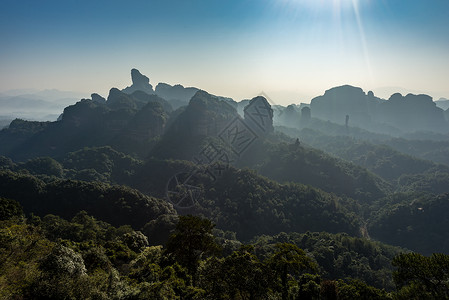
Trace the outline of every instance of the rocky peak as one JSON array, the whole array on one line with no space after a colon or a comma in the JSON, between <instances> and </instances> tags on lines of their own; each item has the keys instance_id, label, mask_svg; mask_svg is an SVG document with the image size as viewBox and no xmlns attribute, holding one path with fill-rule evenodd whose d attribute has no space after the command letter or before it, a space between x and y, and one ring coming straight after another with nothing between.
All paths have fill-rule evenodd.
<instances>
[{"instance_id":1,"label":"rocky peak","mask_svg":"<svg viewBox=\"0 0 449 300\"><path fill-rule=\"evenodd\" d=\"M106 101L106 99L98 94L97 93L93 93L92 95L91 93L91 98L93 102L104 104Z\"/></svg>"},{"instance_id":2,"label":"rocky peak","mask_svg":"<svg viewBox=\"0 0 449 300\"><path fill-rule=\"evenodd\" d=\"M116 109L122 109L127 108L134 109L138 108L134 100L128 95L124 92L119 90L116 88L111 88L109 92L109 95L106 103L108 107L115 110Z\"/></svg>"},{"instance_id":3,"label":"rocky peak","mask_svg":"<svg viewBox=\"0 0 449 300\"><path fill-rule=\"evenodd\" d=\"M273 110L267 99L261 96L259 96L252 99L249 103L244 109L244 117L245 121L251 128L257 132L264 134L268 133L273 132Z\"/></svg>"},{"instance_id":4,"label":"rocky peak","mask_svg":"<svg viewBox=\"0 0 449 300\"><path fill-rule=\"evenodd\" d=\"M192 87L185 87L179 84L172 86L168 84L164 83L159 83L156 87L155 92L157 95L171 102L174 108L184 105L188 104L189 100L200 90Z\"/></svg>"},{"instance_id":5,"label":"rocky peak","mask_svg":"<svg viewBox=\"0 0 449 300\"><path fill-rule=\"evenodd\" d=\"M132 69L131 72L132 85L122 90L123 93L130 94L139 90L144 92L148 94L154 94L154 91L152 85L148 82L150 81L148 77L140 73L140 71L136 69Z\"/></svg>"},{"instance_id":6,"label":"rocky peak","mask_svg":"<svg viewBox=\"0 0 449 300\"><path fill-rule=\"evenodd\" d=\"M335 87L325 91L324 97L325 96L336 97L332 100L336 99L341 101L345 99L340 97L343 95L347 98L349 97L352 98L361 98L366 95L365 94L361 88L352 86L350 85L342 85L344 86Z\"/></svg>"},{"instance_id":7,"label":"rocky peak","mask_svg":"<svg viewBox=\"0 0 449 300\"><path fill-rule=\"evenodd\" d=\"M138 87L145 87L149 85L149 78L146 76L140 73L140 71L136 69L132 69L131 72L132 84Z\"/></svg>"}]
</instances>

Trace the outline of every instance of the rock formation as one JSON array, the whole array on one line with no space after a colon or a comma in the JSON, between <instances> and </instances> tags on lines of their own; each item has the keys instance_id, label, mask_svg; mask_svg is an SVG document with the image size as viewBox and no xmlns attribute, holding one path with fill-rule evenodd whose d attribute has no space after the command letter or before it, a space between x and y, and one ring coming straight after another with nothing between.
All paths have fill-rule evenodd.
<instances>
[{"instance_id":1,"label":"rock formation","mask_svg":"<svg viewBox=\"0 0 449 300\"><path fill-rule=\"evenodd\" d=\"M345 122L346 115L350 115L353 123L361 125L371 123L377 114L376 110L379 103L382 102L382 99L375 97L372 92L365 94L361 88L345 85L346 86L336 87L326 91L324 95L315 98L311 100L310 108L313 112L315 117L322 119L327 120L340 124L344 124Z\"/></svg>"},{"instance_id":2,"label":"rock formation","mask_svg":"<svg viewBox=\"0 0 449 300\"><path fill-rule=\"evenodd\" d=\"M132 69L131 71L132 85L122 90L122 92L126 93L127 94L131 94L136 91L142 91L148 94L153 94L155 93L152 86L149 82L149 78L146 76L142 74L136 69Z\"/></svg>"},{"instance_id":3,"label":"rock formation","mask_svg":"<svg viewBox=\"0 0 449 300\"><path fill-rule=\"evenodd\" d=\"M106 99L99 95L100 94L95 93L91 94L91 96L92 101L93 101L97 103L104 104L106 101Z\"/></svg>"},{"instance_id":4,"label":"rock formation","mask_svg":"<svg viewBox=\"0 0 449 300\"><path fill-rule=\"evenodd\" d=\"M253 129L256 133L264 135L270 133L274 131L273 124L273 111L267 99L261 96L259 96L252 99L249 103L244 109L244 115L245 123Z\"/></svg>"},{"instance_id":5,"label":"rock formation","mask_svg":"<svg viewBox=\"0 0 449 300\"><path fill-rule=\"evenodd\" d=\"M301 116L300 123L302 127L307 126L311 119L311 111L310 107L306 106L304 106L301 110Z\"/></svg>"},{"instance_id":6,"label":"rock formation","mask_svg":"<svg viewBox=\"0 0 449 300\"><path fill-rule=\"evenodd\" d=\"M410 94L403 96L398 93L391 95L389 100L379 105L377 120L381 123L385 123L396 127L405 132L422 131L426 131L447 132L447 123L444 117L443 110L437 107L431 96L425 95L416 95Z\"/></svg>"}]
</instances>

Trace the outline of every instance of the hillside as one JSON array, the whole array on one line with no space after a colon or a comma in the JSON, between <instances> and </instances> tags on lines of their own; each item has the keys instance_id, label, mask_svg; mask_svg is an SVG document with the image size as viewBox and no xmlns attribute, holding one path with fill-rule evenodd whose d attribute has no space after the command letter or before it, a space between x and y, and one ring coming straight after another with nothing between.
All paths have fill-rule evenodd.
<instances>
[{"instance_id":1,"label":"hillside","mask_svg":"<svg viewBox=\"0 0 449 300\"><path fill-rule=\"evenodd\" d=\"M71 106L65 108L60 121L44 123L15 120L7 129L0 130L0 140L3 140L0 154L6 155L17 160L23 160L39 156L60 157L69 152L75 151L86 147L111 145L120 150L124 150L135 155L143 155L153 143L153 139L163 133L168 118L168 114L171 110L170 105L162 99L155 96L151 96L137 92L131 95L127 95L115 89L111 89L108 99L104 104L88 99L84 99Z\"/></svg>"}]
</instances>

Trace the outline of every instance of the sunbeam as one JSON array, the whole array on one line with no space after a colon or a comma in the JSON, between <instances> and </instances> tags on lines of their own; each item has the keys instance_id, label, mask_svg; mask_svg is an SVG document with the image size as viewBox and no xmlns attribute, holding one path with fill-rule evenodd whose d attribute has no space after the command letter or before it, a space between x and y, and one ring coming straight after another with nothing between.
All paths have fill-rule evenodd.
<instances>
[{"instance_id":1,"label":"sunbeam","mask_svg":"<svg viewBox=\"0 0 449 300\"><path fill-rule=\"evenodd\" d=\"M352 4L352 6L356 19L359 32L360 36L360 41L362 45L363 55L368 73L369 73L369 78L372 82L373 77L370 59L364 30L360 12L359 9L358 0L351 0Z\"/></svg>"}]
</instances>

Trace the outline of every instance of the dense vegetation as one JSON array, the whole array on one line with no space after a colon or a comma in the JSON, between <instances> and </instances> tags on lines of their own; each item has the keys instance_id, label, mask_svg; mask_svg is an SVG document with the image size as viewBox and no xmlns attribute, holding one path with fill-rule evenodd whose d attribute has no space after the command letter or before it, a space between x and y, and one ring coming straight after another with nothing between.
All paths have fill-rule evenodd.
<instances>
[{"instance_id":1,"label":"dense vegetation","mask_svg":"<svg viewBox=\"0 0 449 300\"><path fill-rule=\"evenodd\" d=\"M447 230L449 223L449 217L447 213L449 208L449 195L448 193L435 196L427 194L412 194L395 194L384 200L385 204L377 211L373 211L369 231L372 236L392 245L400 245L427 255L435 252L442 253L447 253L449 245L448 242L449 234Z\"/></svg>"},{"instance_id":2,"label":"dense vegetation","mask_svg":"<svg viewBox=\"0 0 449 300\"><path fill-rule=\"evenodd\" d=\"M239 238L246 241L259 234L273 234L283 231L295 231L299 232L314 231L345 232L355 235L359 234L360 222L357 216L358 206L353 200L337 197L308 186L297 184L282 185L257 175L249 170L239 170L231 168L215 181L199 169L191 183L200 187L201 192L196 199L196 205L188 210L207 216L216 222L221 229L236 232ZM171 205L164 200L144 195L137 191L124 186L112 186L98 182L87 182L45 177L46 182L32 175L20 174L9 171L0 171L0 196L16 199L21 202L26 212L32 212L42 216L50 212L70 219L77 211L84 210L98 218L116 225L129 224L136 228L141 228L149 221L161 215L172 214ZM146 164L150 171L146 177L139 173L141 181L135 181L143 190L163 197L165 184L173 173L158 171L172 168L174 172L180 163L159 163ZM159 181L154 182L154 177L159 177ZM160 189L153 189L152 184Z\"/></svg>"},{"instance_id":3,"label":"dense vegetation","mask_svg":"<svg viewBox=\"0 0 449 300\"><path fill-rule=\"evenodd\" d=\"M69 221L54 215L24 217L17 202L1 197L0 246L1 267L0 272L0 289L2 298L108 299L161 299L170 298L197 299L263 299L267 298L298 299L302 298L347 299L388 299L410 295L411 291L420 289L420 295L446 296L444 283L429 286L422 276L438 276L440 280L447 280L448 274L437 271L443 261L448 261L447 255L429 257L434 272L422 268L429 265L428 258L410 254L399 254L400 249L344 235L331 235L327 233L285 234L259 237L253 244L243 245L236 242L231 250L228 240L214 236L214 226L209 220L191 216L181 216L165 246L149 246L147 237L128 226L115 227L91 217L84 211L77 214ZM366 284L360 279L393 290L392 277L398 288L398 292L389 293ZM399 268L392 274L392 268L389 262L394 255L393 264ZM416 268L417 272L410 272L410 268Z\"/></svg>"},{"instance_id":4,"label":"dense vegetation","mask_svg":"<svg viewBox=\"0 0 449 300\"><path fill-rule=\"evenodd\" d=\"M334 158L322 152L312 149L308 149L301 146L293 147L291 145L281 144L269 154L269 158L261 167L261 173L269 177L282 182L291 181L300 182L318 187L326 191L334 193L338 195L349 197L362 201L371 201L385 195L389 190L389 185L381 179L366 170L343 161Z\"/></svg>"},{"instance_id":5,"label":"dense vegetation","mask_svg":"<svg viewBox=\"0 0 449 300\"><path fill-rule=\"evenodd\" d=\"M47 183L33 176L14 173L10 171L0 171L0 196L14 199L20 202L26 213L33 213L41 216L51 213L67 218L72 218L77 212L84 210L100 219L108 222L117 226L128 224L136 228L141 228L149 221L163 214L175 214L173 208L166 201L144 195L128 187L122 186L112 186L98 182L89 182L65 180L57 180Z\"/></svg>"},{"instance_id":6,"label":"dense vegetation","mask_svg":"<svg viewBox=\"0 0 449 300\"><path fill-rule=\"evenodd\" d=\"M307 128L296 132L304 142L311 146L319 149L362 167L381 177L395 187L397 191L423 191L437 193L449 192L449 166L418 158L394 149L390 144L396 143L399 139L388 141L383 144L377 142L354 138L346 135L338 136L330 136L316 130ZM428 142L432 144L437 142ZM290 130L288 133L293 134Z\"/></svg>"}]
</instances>

